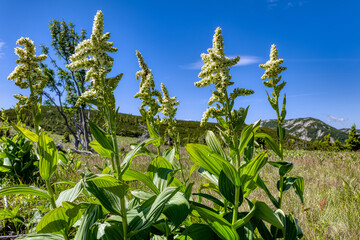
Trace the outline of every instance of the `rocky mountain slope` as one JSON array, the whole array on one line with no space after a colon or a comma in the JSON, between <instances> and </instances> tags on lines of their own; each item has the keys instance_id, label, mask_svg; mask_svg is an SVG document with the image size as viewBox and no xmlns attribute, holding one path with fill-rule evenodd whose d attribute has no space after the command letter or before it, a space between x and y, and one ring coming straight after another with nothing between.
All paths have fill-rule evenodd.
<instances>
[{"instance_id":1,"label":"rocky mountain slope","mask_svg":"<svg viewBox=\"0 0 360 240\"><path fill-rule=\"evenodd\" d=\"M309 117L307 118L302 118L285 120L283 127L286 129L287 133L294 136L307 141L322 140L324 136L330 133L331 138L333 141L337 139L343 143L348 137L348 133L350 129L337 129L325 123L320 120L313 118ZM276 128L277 124L275 119L270 120L263 120L261 124L262 127ZM360 130L357 131L360 133Z\"/></svg>"}]
</instances>

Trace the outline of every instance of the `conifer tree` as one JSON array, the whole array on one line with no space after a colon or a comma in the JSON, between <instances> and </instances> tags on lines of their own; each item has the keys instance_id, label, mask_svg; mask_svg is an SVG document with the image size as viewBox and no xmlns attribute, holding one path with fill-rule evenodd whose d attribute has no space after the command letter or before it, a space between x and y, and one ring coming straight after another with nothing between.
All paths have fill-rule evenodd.
<instances>
[{"instance_id":1,"label":"conifer tree","mask_svg":"<svg viewBox=\"0 0 360 240\"><path fill-rule=\"evenodd\" d=\"M359 135L357 135L356 130L356 126L354 123L354 126L353 124L349 133L348 140L347 138L345 146L348 150L352 151L355 151L360 149L360 142Z\"/></svg>"}]
</instances>

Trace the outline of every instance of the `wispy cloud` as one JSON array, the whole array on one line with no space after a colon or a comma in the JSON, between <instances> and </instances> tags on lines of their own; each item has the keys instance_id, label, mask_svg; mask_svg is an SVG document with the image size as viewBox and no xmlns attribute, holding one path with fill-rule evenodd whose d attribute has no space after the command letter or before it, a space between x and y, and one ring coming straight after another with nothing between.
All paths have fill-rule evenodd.
<instances>
[{"instance_id":1,"label":"wispy cloud","mask_svg":"<svg viewBox=\"0 0 360 240\"><path fill-rule=\"evenodd\" d=\"M4 50L5 42L1 42L0 40L0 58L4 55L4 51L2 50Z\"/></svg>"},{"instance_id":2,"label":"wispy cloud","mask_svg":"<svg viewBox=\"0 0 360 240\"><path fill-rule=\"evenodd\" d=\"M256 56L241 56L240 61L234 66L236 67L249 65L259 63L261 62L261 58L260 58ZM204 64L202 60L198 60L200 61L195 62L185 65L180 66L181 68L191 70L200 70L203 65ZM229 58L234 58L235 56L230 55Z\"/></svg>"},{"instance_id":3,"label":"wispy cloud","mask_svg":"<svg viewBox=\"0 0 360 240\"><path fill-rule=\"evenodd\" d=\"M331 115L328 115L328 122L343 122L346 120L342 117L338 118Z\"/></svg>"},{"instance_id":4,"label":"wispy cloud","mask_svg":"<svg viewBox=\"0 0 360 240\"><path fill-rule=\"evenodd\" d=\"M282 0L267 0L267 6L271 9L278 7L286 8L297 7L301 7L308 1L300 0L286 0L288 1Z\"/></svg>"}]
</instances>

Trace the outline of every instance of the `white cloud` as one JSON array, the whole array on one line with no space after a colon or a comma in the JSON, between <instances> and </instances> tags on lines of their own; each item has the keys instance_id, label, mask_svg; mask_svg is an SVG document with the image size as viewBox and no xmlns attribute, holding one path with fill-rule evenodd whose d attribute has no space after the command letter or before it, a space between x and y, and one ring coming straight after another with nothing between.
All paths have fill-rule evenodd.
<instances>
[{"instance_id":1,"label":"white cloud","mask_svg":"<svg viewBox=\"0 0 360 240\"><path fill-rule=\"evenodd\" d=\"M328 115L328 122L344 122L345 120L345 119L341 117L339 118L335 117L331 115Z\"/></svg>"},{"instance_id":2,"label":"white cloud","mask_svg":"<svg viewBox=\"0 0 360 240\"><path fill-rule=\"evenodd\" d=\"M235 66L236 67L249 65L259 63L261 62L261 59L259 57L255 56L242 56L241 55L240 60ZM181 66L181 68L191 70L200 70L203 65L203 61L202 60ZM235 56L230 55L229 58L234 58Z\"/></svg>"},{"instance_id":3,"label":"white cloud","mask_svg":"<svg viewBox=\"0 0 360 240\"><path fill-rule=\"evenodd\" d=\"M5 42L1 42L0 40L0 59L4 54L3 49L4 51Z\"/></svg>"}]
</instances>

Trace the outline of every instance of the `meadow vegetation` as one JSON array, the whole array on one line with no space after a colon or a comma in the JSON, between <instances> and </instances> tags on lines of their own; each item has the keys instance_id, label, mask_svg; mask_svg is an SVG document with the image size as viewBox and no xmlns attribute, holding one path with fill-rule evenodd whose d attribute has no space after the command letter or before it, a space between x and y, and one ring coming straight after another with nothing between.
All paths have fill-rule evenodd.
<instances>
[{"instance_id":1,"label":"meadow vegetation","mask_svg":"<svg viewBox=\"0 0 360 240\"><path fill-rule=\"evenodd\" d=\"M104 33L103 13L99 10L95 17L91 37L78 39L71 55L67 55L67 73L82 74L81 81L88 84L73 103L73 107L81 110L78 114L83 118L90 113L97 121L86 120L86 125L92 134L84 143L84 149L92 148L94 154L84 155L59 150L55 144L61 137L53 132L47 132L46 126L54 124L51 118L44 118L42 103L43 91L49 78L49 71L42 63L47 55L36 56L34 43L28 38L19 38L15 52L19 57L15 71L8 76L21 88L29 90L30 96L16 95L19 101L15 109L17 122L3 115L0 162L1 190L0 231L2 235L14 235L20 239L129 239L133 240L140 239L266 239L356 239L359 229L359 212L360 192L358 188L359 156L358 152L334 152L295 150L286 150L291 138L286 135L283 123L286 117L286 96L281 93L287 83L281 79L281 73L286 70L275 45L271 46L270 59L259 67L264 69L263 83L271 92L266 96L275 113L278 129L271 134L259 128L260 120L251 124L244 124L250 107L234 108L237 99L255 93L251 90L238 87L238 81L232 79L229 69L240 61L240 57L226 58L221 28L215 30L212 47L202 57L204 63L196 87L215 86L201 121L207 128L189 135L188 123L182 130L180 122L175 119L179 101L170 95L171 91L163 83L158 91L155 78L140 52L136 52L140 69L135 76L139 83L139 91L134 97L142 101L140 108L141 120L134 118L147 134L128 134L121 131L131 131L120 127L126 120L119 115L114 93L123 73L108 78L115 60L108 54L118 51L110 40L110 33ZM88 136L67 133L66 141L76 138L80 142ZM352 131L347 146L356 145L357 136ZM97 111L87 112L86 106L93 106ZM211 118L216 119L216 124L206 123ZM25 111L29 111L32 117L26 117ZM24 123L28 123L33 128L27 128ZM66 150L72 143L65 143Z\"/></svg>"}]
</instances>

